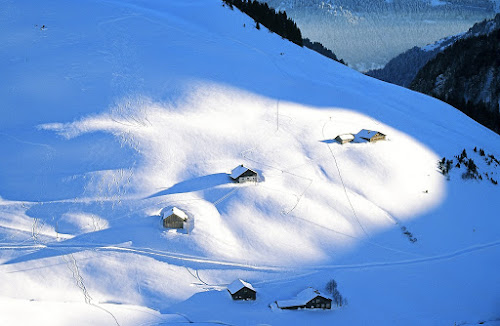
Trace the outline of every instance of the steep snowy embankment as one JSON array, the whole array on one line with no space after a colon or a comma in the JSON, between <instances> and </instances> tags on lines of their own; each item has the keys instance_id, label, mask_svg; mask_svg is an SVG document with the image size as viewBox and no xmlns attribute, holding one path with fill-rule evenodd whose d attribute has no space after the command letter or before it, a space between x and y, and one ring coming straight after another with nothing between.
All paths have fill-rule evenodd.
<instances>
[{"instance_id":1,"label":"steep snowy embankment","mask_svg":"<svg viewBox=\"0 0 500 326\"><path fill-rule=\"evenodd\" d=\"M499 318L498 233L499 187L488 181L462 180L458 169L451 170L449 182L436 168L441 157L451 158L465 149L478 163L480 171L498 179L499 166L482 164L474 146L499 157L499 137L441 102L364 76L256 26L250 18L213 0L152 1L83 1L77 4L58 1L2 1L2 6L0 64L6 85L0 89L0 150L4 156L0 163L0 324L41 324L149 325L187 321L238 324L273 324L406 325L472 323ZM267 306L275 300L290 298L307 286L322 288L333 277L350 305L335 311L273 311ZM223 288L238 277L251 281L259 292L255 303L233 303ZM339 145L331 140L339 134L372 128L389 136L387 141ZM174 205L188 212L189 222L184 232L162 229L159 212ZM240 163L259 171L262 181L256 184L234 184L227 174Z\"/></svg>"}]
</instances>

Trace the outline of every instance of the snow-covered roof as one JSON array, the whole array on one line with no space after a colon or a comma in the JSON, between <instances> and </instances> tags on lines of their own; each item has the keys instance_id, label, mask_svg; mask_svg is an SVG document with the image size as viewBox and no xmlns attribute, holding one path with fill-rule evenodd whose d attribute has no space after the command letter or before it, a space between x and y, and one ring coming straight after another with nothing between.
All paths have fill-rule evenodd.
<instances>
[{"instance_id":1,"label":"snow-covered roof","mask_svg":"<svg viewBox=\"0 0 500 326\"><path fill-rule=\"evenodd\" d=\"M164 211L163 212L163 216L164 218L169 216L173 214L185 220L189 219L188 218L187 214L178 208L177 207L173 207L169 209Z\"/></svg>"},{"instance_id":2,"label":"snow-covered roof","mask_svg":"<svg viewBox=\"0 0 500 326\"><path fill-rule=\"evenodd\" d=\"M251 284L240 279L238 279L231 283L227 288L230 293L233 294L237 292L244 287L246 287L256 292L256 291Z\"/></svg>"},{"instance_id":3,"label":"snow-covered roof","mask_svg":"<svg viewBox=\"0 0 500 326\"><path fill-rule=\"evenodd\" d=\"M297 294L297 295L294 299L277 301L277 305L280 307L293 307L306 305L307 303L318 296L320 296L325 298L330 299L328 296L313 288L309 287Z\"/></svg>"},{"instance_id":4,"label":"snow-covered roof","mask_svg":"<svg viewBox=\"0 0 500 326\"><path fill-rule=\"evenodd\" d=\"M370 139L378 133L379 133L378 131L374 131L365 129L362 129L361 131L356 134L356 136L357 138Z\"/></svg>"},{"instance_id":5,"label":"snow-covered roof","mask_svg":"<svg viewBox=\"0 0 500 326\"><path fill-rule=\"evenodd\" d=\"M249 170L253 172L256 172L248 168L243 165L240 165L238 166L232 170L231 174L231 178L235 179L242 175L244 173Z\"/></svg>"},{"instance_id":6,"label":"snow-covered roof","mask_svg":"<svg viewBox=\"0 0 500 326\"><path fill-rule=\"evenodd\" d=\"M337 137L342 140L349 140L349 141L354 139L355 138L353 134L349 133L345 134L341 134L336 137L337 139Z\"/></svg>"}]
</instances>

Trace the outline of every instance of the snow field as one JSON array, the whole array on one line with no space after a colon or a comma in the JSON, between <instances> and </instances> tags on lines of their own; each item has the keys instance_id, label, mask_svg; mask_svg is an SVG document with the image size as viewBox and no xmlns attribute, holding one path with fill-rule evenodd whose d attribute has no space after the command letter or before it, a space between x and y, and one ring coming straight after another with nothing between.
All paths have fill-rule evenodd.
<instances>
[{"instance_id":1,"label":"snow field","mask_svg":"<svg viewBox=\"0 0 500 326\"><path fill-rule=\"evenodd\" d=\"M194 186L195 193L183 192L184 198L204 200L210 184L195 186L196 179L221 173L222 163L229 170L243 160L249 160L254 167L262 172L264 192L254 191L256 198L249 197L247 187L236 184L235 189L227 189L226 193L235 192L216 208L223 214L218 220L204 221L204 216L214 216L201 213L195 217L195 235L201 234L199 240L211 242L215 239L219 240L211 245L198 243L198 247L210 252L217 251L233 260L253 260L262 262L262 258L242 258L256 256L251 246L245 251L237 250L238 242L224 224L231 223L236 230L243 229L248 233L248 226L252 223L253 233L245 238L261 237L272 225L272 220L278 219L279 223L290 223L279 216L297 216L323 226L336 225L333 229L352 236L365 236L368 229L393 226L397 221L387 212L391 211L404 218L403 208L408 216L430 208L438 199L422 196L425 186L442 183L443 179L426 163L438 159L410 139L398 146L397 142L370 144L348 144L343 146L327 143L335 136L335 129L329 126L331 116L337 117L335 109L318 113L306 107L289 107L286 102L278 104L287 119L272 121L273 102L226 88L220 89L212 87L209 99L204 90L194 94L181 107L164 109L156 103L146 107L141 101L138 107L131 115L137 123L131 127L108 113L65 125L43 125L43 129L52 129L67 137L73 137L86 132L104 131L126 138L125 142L142 154L144 163L134 174L132 183L153 189L169 184L174 189L184 182L184 187ZM298 254L301 247L308 253L303 256L313 259L306 239L310 236L301 230L305 243L301 244L293 238L294 254ZM274 239L292 239L284 227L272 229ZM277 242L267 242L266 253L277 249ZM291 243L285 242L279 256L284 257ZM254 205L268 218L267 224L254 209ZM358 127L351 127L358 132L364 117L357 115ZM328 210L341 211L336 218L330 218ZM410 168L411 176L406 170L390 168L395 165ZM163 194L153 190L143 195L155 196ZM294 155L298 151L305 151L306 159ZM428 177L428 184L418 185L423 176ZM406 152L421 153L412 160ZM375 120L375 127L391 130ZM227 177L216 182L225 182L227 188L231 183ZM246 216L235 226L235 216ZM341 175L350 190L343 190ZM339 152L338 169L335 164L335 152ZM368 125L374 124L374 119L364 118ZM316 203L316 198L324 198L325 204ZM232 115L233 110L241 110L244 114ZM226 125L236 125L241 128L228 129ZM100 188L107 188L104 177ZM302 200L309 202L309 206L300 205ZM204 190L203 195L196 194L196 190ZM415 196L422 197L421 201L414 201ZM321 121L322 116L329 116L325 122ZM351 180L359 180L358 184L351 184ZM283 206L283 196L289 206ZM189 130L188 135L183 135L183 130ZM366 199L375 204L366 205ZM285 232L281 238L276 232ZM352 235L348 229L356 230ZM193 207L202 202L194 202ZM347 160L348 166L342 166ZM332 197L327 196L333 190Z\"/></svg>"},{"instance_id":2,"label":"snow field","mask_svg":"<svg viewBox=\"0 0 500 326\"><path fill-rule=\"evenodd\" d=\"M498 230L499 188L485 182L465 181L453 175L449 182L437 171L437 160L476 146L500 154L497 136L438 101L369 78L282 40L264 29L257 31L249 18L214 1L90 1L71 6L55 0L44 2L4 2L8 20L0 21L6 46L0 49L1 67L11 87L1 89L0 149L6 158L0 161L0 264L2 302L0 325L15 320L28 323L55 315L47 324L77 322L100 325L150 324L179 321L177 312L196 322L291 324L448 324L496 319L494 305L498 300ZM267 307L273 300L286 299L308 286L322 287L333 277L350 303L345 309L328 312L274 312ZM230 302L224 287L237 278L249 279L259 292L256 303ZM386 142L338 145L331 140L340 133L356 132L366 127L389 135ZM160 210L173 205L186 211L190 218L188 230L175 232L161 228ZM242 162L260 173L262 182L255 184L234 184L227 174ZM400 227L406 226L419 240L411 244ZM19 317L21 307L33 314ZM93 12L82 20L80 12ZM33 25L47 24L44 31Z\"/></svg>"}]
</instances>

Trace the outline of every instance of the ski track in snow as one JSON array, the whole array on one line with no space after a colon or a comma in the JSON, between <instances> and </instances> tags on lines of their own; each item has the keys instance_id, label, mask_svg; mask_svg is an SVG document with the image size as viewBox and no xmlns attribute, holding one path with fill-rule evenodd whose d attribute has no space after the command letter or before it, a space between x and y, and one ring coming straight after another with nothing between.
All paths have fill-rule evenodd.
<instances>
[{"instance_id":1,"label":"ski track in snow","mask_svg":"<svg viewBox=\"0 0 500 326\"><path fill-rule=\"evenodd\" d=\"M167 258L179 261L201 263L209 265L220 266L236 267L249 270L272 271L270 272L281 271L285 272L296 271L302 272L310 270L319 272L325 270L360 269L387 267L427 263L437 261L447 260L476 252L493 248L500 246L500 240L483 244L478 244L449 253L415 259L394 261L390 262L378 262L358 264L334 265L314 265L309 268L299 267L288 267L256 265L220 260L214 260L199 256L181 254L174 252L129 246L125 247L94 244L90 245L55 245L51 244L41 245L29 245L17 246L1 245L0 250L34 250L51 249L61 251L62 254L66 250L74 250L76 249L81 251L92 250L96 252L105 251L125 252L128 253L144 255L151 257ZM200 279L198 274L196 278L205 285L209 285ZM13 273L17 271L8 271L8 273Z\"/></svg>"},{"instance_id":2,"label":"ski track in snow","mask_svg":"<svg viewBox=\"0 0 500 326\"><path fill-rule=\"evenodd\" d=\"M7 137L14 140L19 143L24 144L43 147L51 151L55 151L55 149L51 146L47 144L42 143L38 143L29 141L26 141L12 135L2 132L0 132L0 135L3 136Z\"/></svg>"},{"instance_id":3,"label":"ski track in snow","mask_svg":"<svg viewBox=\"0 0 500 326\"><path fill-rule=\"evenodd\" d=\"M76 260L73 254L68 254L69 258L67 261L64 254L62 258L67 264L68 268L71 272L76 285L82 292L84 299L85 303L96 308L101 310L108 314L113 318L114 322L117 326L121 326L120 325L116 317L108 310L104 308L97 304L93 303L93 300L86 287L84 281L83 277L82 277Z\"/></svg>"},{"instance_id":4,"label":"ski track in snow","mask_svg":"<svg viewBox=\"0 0 500 326\"><path fill-rule=\"evenodd\" d=\"M330 152L335 164L345 195L354 217L357 223L363 232L366 236L369 236L361 222L358 217L355 209L351 201L348 193L347 188L343 179L340 168L334 153L332 149L328 143L326 144ZM322 133L323 139L327 139L326 138L324 130L325 127L329 121L328 121L323 125L322 129Z\"/></svg>"}]
</instances>

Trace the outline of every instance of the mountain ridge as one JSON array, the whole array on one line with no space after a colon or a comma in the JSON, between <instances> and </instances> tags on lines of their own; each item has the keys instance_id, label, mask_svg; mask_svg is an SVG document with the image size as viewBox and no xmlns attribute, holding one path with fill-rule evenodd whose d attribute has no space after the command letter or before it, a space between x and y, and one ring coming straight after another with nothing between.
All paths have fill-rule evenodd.
<instances>
[{"instance_id":1,"label":"mountain ridge","mask_svg":"<svg viewBox=\"0 0 500 326\"><path fill-rule=\"evenodd\" d=\"M280 10L286 10L288 15L293 18L301 29L304 36L320 42L346 61L355 69L362 72L382 68L393 58L403 52L415 46L421 46L450 35L466 32L473 24L493 17L497 11L492 1L422 1L418 0L406 1L349 1L295 1L285 2L277 0L267 0L266 3Z\"/></svg>"},{"instance_id":2,"label":"mountain ridge","mask_svg":"<svg viewBox=\"0 0 500 326\"><path fill-rule=\"evenodd\" d=\"M493 19L474 24L467 32L447 37L422 47L414 47L397 56L389 61L383 68L379 69L371 70L365 73L369 76L401 86L408 87L415 77L420 69L428 62L434 58L437 54L442 52L448 47L459 40L480 35L489 34L494 30L500 28L500 14L497 14Z\"/></svg>"},{"instance_id":3,"label":"mountain ridge","mask_svg":"<svg viewBox=\"0 0 500 326\"><path fill-rule=\"evenodd\" d=\"M500 51L498 44L500 40L500 28L486 34L460 39L448 48L444 50L431 60L419 71L409 88L441 99L446 102L451 104L474 119L496 132L500 134L500 81L498 77L500 73L500 63L499 59Z\"/></svg>"}]
</instances>

